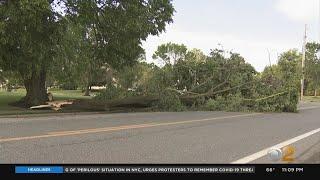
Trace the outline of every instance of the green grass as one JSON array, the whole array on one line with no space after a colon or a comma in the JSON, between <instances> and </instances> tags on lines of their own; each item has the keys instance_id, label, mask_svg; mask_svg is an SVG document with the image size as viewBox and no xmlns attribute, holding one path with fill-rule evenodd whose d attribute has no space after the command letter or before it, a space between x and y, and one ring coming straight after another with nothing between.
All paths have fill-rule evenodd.
<instances>
[{"instance_id":1,"label":"green grass","mask_svg":"<svg viewBox=\"0 0 320 180\"><path fill-rule=\"evenodd\" d=\"M9 106L9 103L17 102L18 101L22 98L23 98L25 94L25 90L19 89L18 90L14 92L0 91L0 111L2 111L20 109L20 108Z\"/></svg>"},{"instance_id":2,"label":"green grass","mask_svg":"<svg viewBox=\"0 0 320 180\"><path fill-rule=\"evenodd\" d=\"M57 111L47 110L33 110L22 108L11 106L8 104L18 101L25 96L26 92L25 89L18 89L17 91L11 92L0 90L0 115L12 115L29 114L50 113L55 112ZM93 97L89 97L83 96L82 90L54 90L52 91L48 91L53 94L54 100L60 100L79 99L89 99Z\"/></svg>"},{"instance_id":3,"label":"green grass","mask_svg":"<svg viewBox=\"0 0 320 180\"><path fill-rule=\"evenodd\" d=\"M93 97L89 96L83 96L84 92L83 94L81 90L55 90L51 91L48 92L51 92L53 94L54 100L60 100L77 99L90 99Z\"/></svg>"}]
</instances>

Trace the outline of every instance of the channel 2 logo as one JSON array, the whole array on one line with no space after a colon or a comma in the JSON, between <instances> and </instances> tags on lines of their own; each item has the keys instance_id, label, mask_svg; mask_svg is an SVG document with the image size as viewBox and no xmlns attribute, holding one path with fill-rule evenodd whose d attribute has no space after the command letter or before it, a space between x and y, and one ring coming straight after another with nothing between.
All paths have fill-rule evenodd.
<instances>
[{"instance_id":1,"label":"channel 2 logo","mask_svg":"<svg viewBox=\"0 0 320 180\"><path fill-rule=\"evenodd\" d=\"M295 148L292 146L286 146L286 147L279 149L280 148L275 148L271 149L268 153L269 158L273 161L276 162L280 161L285 162L292 162L296 159L293 157L295 153Z\"/></svg>"}]
</instances>

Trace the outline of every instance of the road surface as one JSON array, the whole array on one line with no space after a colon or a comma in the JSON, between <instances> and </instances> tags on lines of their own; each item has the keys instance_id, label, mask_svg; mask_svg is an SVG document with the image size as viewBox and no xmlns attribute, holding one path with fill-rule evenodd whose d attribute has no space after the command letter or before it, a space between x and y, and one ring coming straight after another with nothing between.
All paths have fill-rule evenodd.
<instances>
[{"instance_id":1,"label":"road surface","mask_svg":"<svg viewBox=\"0 0 320 180\"><path fill-rule=\"evenodd\" d=\"M294 163L320 163L320 104L302 104L300 113L241 113L219 112L197 112L163 113L98 114L27 117L0 117L0 164L15 163L63 163L113 163L121 163L148 164L163 163L167 164L194 163L200 164L223 163L282 163L280 162L272 162L265 153L270 147L285 143L289 143L296 148L295 159Z\"/></svg>"}]
</instances>

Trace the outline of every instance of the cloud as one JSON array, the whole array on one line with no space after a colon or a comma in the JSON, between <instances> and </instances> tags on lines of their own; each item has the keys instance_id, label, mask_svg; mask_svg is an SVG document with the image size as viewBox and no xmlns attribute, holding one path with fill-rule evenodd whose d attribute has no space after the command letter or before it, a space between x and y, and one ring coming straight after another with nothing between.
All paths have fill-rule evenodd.
<instances>
[{"instance_id":1,"label":"cloud","mask_svg":"<svg viewBox=\"0 0 320 180\"><path fill-rule=\"evenodd\" d=\"M292 20L306 23L313 22L317 20L319 16L319 0L277 0L275 4L275 8L280 12L284 14Z\"/></svg>"}]
</instances>

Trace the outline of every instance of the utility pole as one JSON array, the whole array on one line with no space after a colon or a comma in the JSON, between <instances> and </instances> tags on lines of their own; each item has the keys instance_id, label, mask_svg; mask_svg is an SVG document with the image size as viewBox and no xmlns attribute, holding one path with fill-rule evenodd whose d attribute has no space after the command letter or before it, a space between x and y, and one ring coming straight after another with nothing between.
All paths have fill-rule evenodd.
<instances>
[{"instance_id":1,"label":"utility pole","mask_svg":"<svg viewBox=\"0 0 320 180\"><path fill-rule=\"evenodd\" d=\"M301 87L301 93L300 100L303 101L304 94L304 90L305 76L305 65L306 55L306 51L307 35L307 25L305 25L305 31L303 39L303 43L302 56L302 72Z\"/></svg>"},{"instance_id":2,"label":"utility pole","mask_svg":"<svg viewBox=\"0 0 320 180\"><path fill-rule=\"evenodd\" d=\"M269 49L267 49L269 62L270 68L272 67L271 59L271 55Z\"/></svg>"},{"instance_id":3,"label":"utility pole","mask_svg":"<svg viewBox=\"0 0 320 180\"><path fill-rule=\"evenodd\" d=\"M318 31L319 33L318 32L319 38L318 36L319 40L318 38L319 42L320 45L320 0L318 2L319 8L318 12L319 10L319 14L317 15L319 15L318 19L319 27ZM315 88L314 96L317 97L317 90L319 90ZM317 56L318 54L317 58L319 59L320 57L320 53L318 50Z\"/></svg>"}]
</instances>

